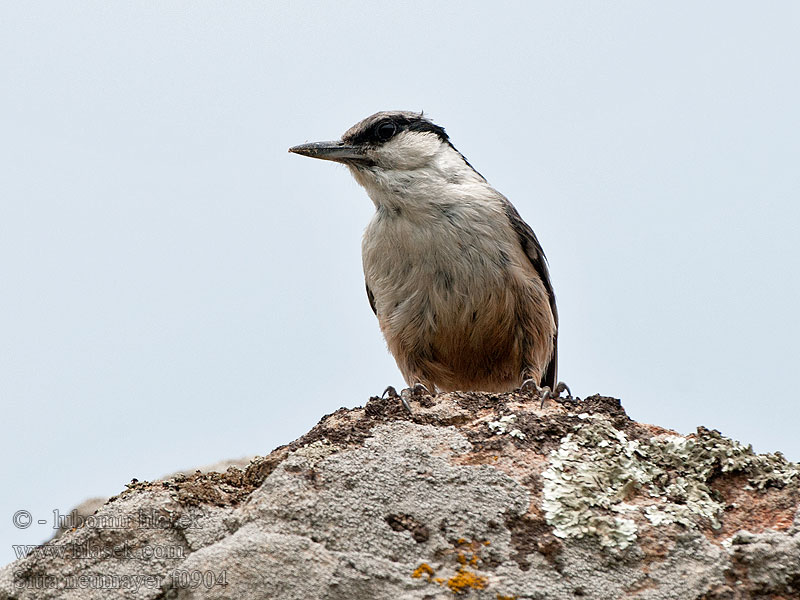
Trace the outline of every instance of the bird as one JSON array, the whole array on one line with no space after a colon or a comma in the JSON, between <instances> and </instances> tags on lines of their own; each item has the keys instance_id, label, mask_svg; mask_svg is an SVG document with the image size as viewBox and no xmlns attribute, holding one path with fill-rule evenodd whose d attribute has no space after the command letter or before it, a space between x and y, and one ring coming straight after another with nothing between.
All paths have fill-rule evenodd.
<instances>
[{"instance_id":1,"label":"bird","mask_svg":"<svg viewBox=\"0 0 800 600\"><path fill-rule=\"evenodd\" d=\"M570 388L557 380L558 356L558 312L547 260L535 233L505 196L495 190L454 146L445 130L420 112L382 111L361 120L335 141L307 143L288 148L290 153L344 164L375 205L375 212L362 237L362 258L367 296L389 349L409 387L402 391L415 395L454 391L510 392L520 390L534 391L544 398L557 398ZM407 394L400 394L408 410ZM386 390L397 395L391 386Z\"/></svg>"}]
</instances>

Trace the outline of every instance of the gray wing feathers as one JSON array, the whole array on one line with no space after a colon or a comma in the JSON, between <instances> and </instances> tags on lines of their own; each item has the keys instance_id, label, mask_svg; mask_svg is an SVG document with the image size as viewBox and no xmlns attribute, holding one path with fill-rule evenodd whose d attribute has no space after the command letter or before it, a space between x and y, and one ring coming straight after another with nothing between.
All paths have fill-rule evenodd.
<instances>
[{"instance_id":1,"label":"gray wing feathers","mask_svg":"<svg viewBox=\"0 0 800 600\"><path fill-rule=\"evenodd\" d=\"M507 199L503 197L505 212L512 226L518 237L523 249L541 280L548 294L549 302L556 328L553 338L553 353L539 385L548 386L553 389L557 382L557 352L558 318L554 292L550 278L547 260L535 234L531 228L521 217L516 209Z\"/></svg>"}]
</instances>

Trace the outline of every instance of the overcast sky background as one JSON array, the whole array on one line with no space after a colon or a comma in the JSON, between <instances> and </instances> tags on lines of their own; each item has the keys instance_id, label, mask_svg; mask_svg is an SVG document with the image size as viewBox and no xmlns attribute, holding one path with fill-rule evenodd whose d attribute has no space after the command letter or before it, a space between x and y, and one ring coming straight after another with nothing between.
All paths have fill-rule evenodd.
<instances>
[{"instance_id":1,"label":"overcast sky background","mask_svg":"<svg viewBox=\"0 0 800 600\"><path fill-rule=\"evenodd\" d=\"M173 471L249 454L263 454L295 438L340 406L354 407L402 379L387 351L364 293L359 242L373 205L343 167L288 154L291 144L336 138L356 121L381 109L423 110L448 131L455 146L512 202L537 233L549 259L560 312L560 375L580 397L598 392L621 398L631 418L688 433L700 425L800 461L800 408L797 391L800 290L800 6L795 2L603 2L438 3L96 2L4 2L0 8L0 452L0 563L12 560L11 544L40 543L52 533L48 525L15 530L10 517L19 508L45 519L91 496L117 494L131 478L152 479Z\"/></svg>"}]
</instances>

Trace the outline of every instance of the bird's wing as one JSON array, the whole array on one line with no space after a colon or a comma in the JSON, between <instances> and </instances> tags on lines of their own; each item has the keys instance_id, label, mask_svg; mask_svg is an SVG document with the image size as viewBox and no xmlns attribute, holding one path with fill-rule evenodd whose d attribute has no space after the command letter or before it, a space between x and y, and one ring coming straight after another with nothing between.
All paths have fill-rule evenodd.
<instances>
[{"instance_id":1,"label":"bird's wing","mask_svg":"<svg viewBox=\"0 0 800 600\"><path fill-rule=\"evenodd\" d=\"M377 315L377 313L374 296L367 283L365 282L366 291L370 306L374 313Z\"/></svg>"},{"instance_id":2,"label":"bird's wing","mask_svg":"<svg viewBox=\"0 0 800 600\"><path fill-rule=\"evenodd\" d=\"M553 389L557 383L557 353L558 317L554 292L550 278L547 260L540 244L535 234L531 228L521 217L516 209L504 196L503 199L504 209L511 225L518 237L524 251L542 282L547 292L551 309L556 327L553 338L553 353L539 385L545 385Z\"/></svg>"}]
</instances>

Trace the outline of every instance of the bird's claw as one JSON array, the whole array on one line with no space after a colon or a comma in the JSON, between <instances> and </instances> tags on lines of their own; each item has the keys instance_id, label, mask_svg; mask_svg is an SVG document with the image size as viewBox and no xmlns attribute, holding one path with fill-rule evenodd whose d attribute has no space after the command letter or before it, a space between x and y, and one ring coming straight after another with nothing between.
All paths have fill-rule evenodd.
<instances>
[{"instance_id":1,"label":"bird's claw","mask_svg":"<svg viewBox=\"0 0 800 600\"><path fill-rule=\"evenodd\" d=\"M387 394L389 398L400 400L405 410L410 414L413 414L409 402L411 398L418 398L425 395L431 395L431 393L426 386L421 383L415 383L412 387L402 389L399 395L393 386L388 386L384 391L380 398L384 398Z\"/></svg>"},{"instance_id":2,"label":"bird's claw","mask_svg":"<svg viewBox=\"0 0 800 600\"><path fill-rule=\"evenodd\" d=\"M534 380L529 378L523 381L518 391L529 393L535 392L541 399L540 409L543 408L545 400L550 399L557 401L561 401L561 394L565 392L568 393L564 400L573 399L570 388L564 382L558 382L552 391L549 386L540 387Z\"/></svg>"},{"instance_id":3,"label":"bird's claw","mask_svg":"<svg viewBox=\"0 0 800 600\"><path fill-rule=\"evenodd\" d=\"M543 391L540 408L543 408L544 402L547 399L551 399L557 402L562 401L561 395L565 392L568 394L562 399L569 400L573 399L570 388L563 382L558 382L553 390L546 386L541 390Z\"/></svg>"}]
</instances>

